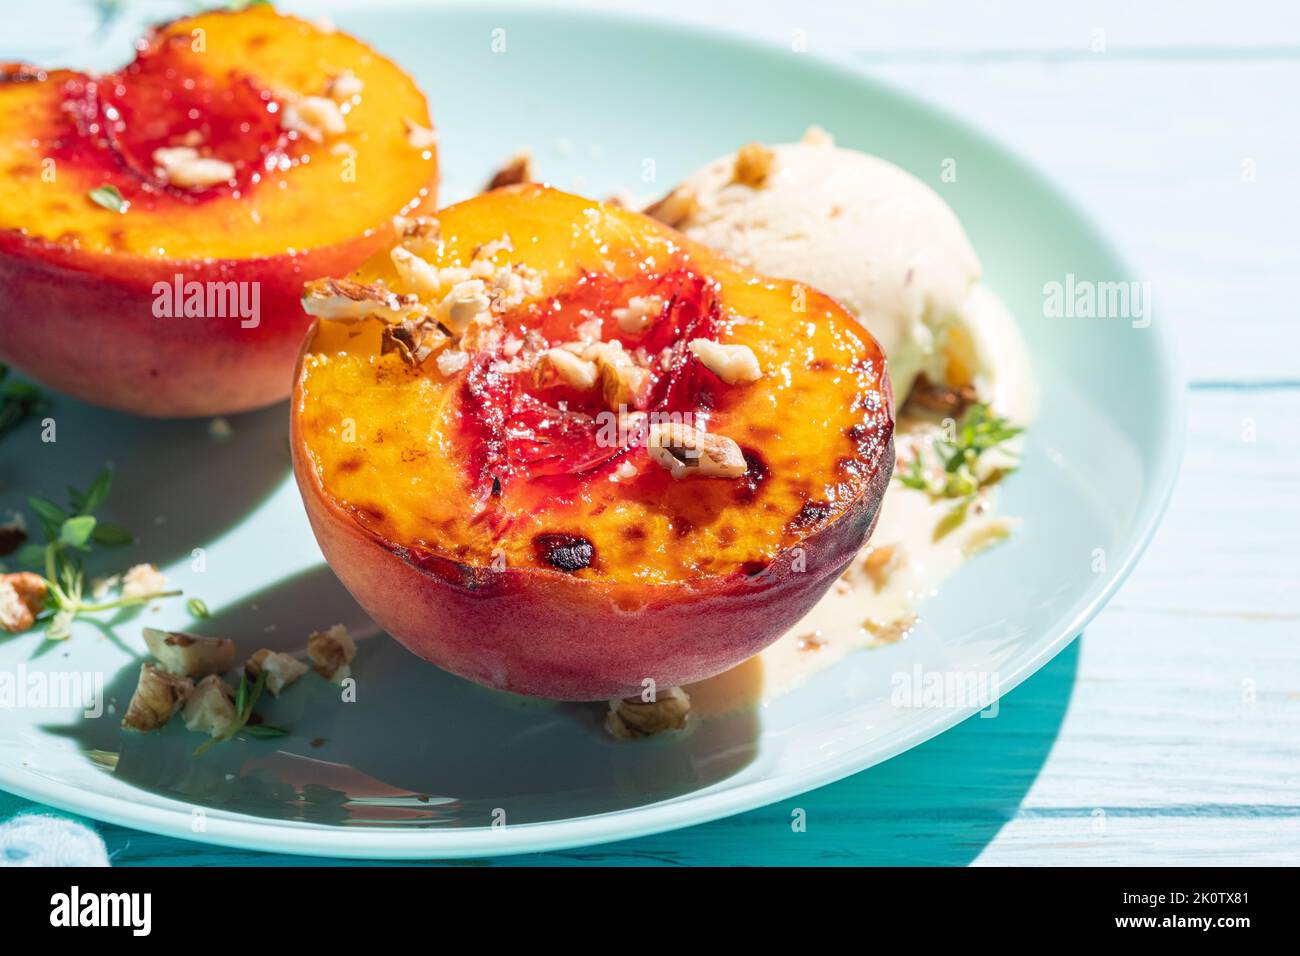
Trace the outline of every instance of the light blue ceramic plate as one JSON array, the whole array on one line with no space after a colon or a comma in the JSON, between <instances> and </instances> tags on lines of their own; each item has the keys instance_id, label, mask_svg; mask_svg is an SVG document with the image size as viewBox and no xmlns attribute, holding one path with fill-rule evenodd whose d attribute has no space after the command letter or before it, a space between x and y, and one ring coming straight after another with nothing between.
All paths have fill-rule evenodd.
<instances>
[{"instance_id":1,"label":"light blue ceramic plate","mask_svg":"<svg viewBox=\"0 0 1300 956\"><path fill-rule=\"evenodd\" d=\"M1131 274L1088 220L1039 174L961 123L839 65L726 37L647 22L490 5L330 7L333 18L406 66L427 91L442 135L448 200L473 192L502 157L528 146L555 185L600 196L624 187L649 194L743 142L793 140L815 121L845 145L881 154L933 185L956 208L985 264L987 279L1019 317L1042 391L1042 415L1029 435L1023 469L1004 486L1002 508L1026 521L1013 539L965 567L929 605L917 633L901 644L852 658L760 711L702 725L683 739L623 747L604 738L597 708L537 704L489 692L423 665L382 634L361 642L358 702L347 705L315 678L270 708L268 718L294 731L281 741L235 742L191 760L195 738L174 725L159 736L123 738L116 725L138 672L141 617L101 629L81 624L71 641L53 646L34 634L0 642L0 671L102 672L117 713L87 720L68 710L24 708L2 714L0 788L118 824L233 846L298 853L399 858L471 856L543 850L624 838L711 820L808 790L897 755L968 717L972 709L899 708L890 705L891 675L914 667L993 673L1006 693L1070 642L1129 572L1159 519L1179 466L1183 413L1167 323L1044 318L1043 285L1066 277L1125 281ZM321 561L289 474L284 406L237 418L227 441L210 438L206 422L149 423L58 400L56 444L42 444L35 424L0 440L1 508L84 481L106 460L118 466L110 517L139 531L142 539L123 559L160 561L174 580L214 609L206 630L293 649L313 627L339 620L364 633L374 630ZM134 26L124 23L77 52L84 63L104 67L124 57ZM192 627L179 600L143 617L161 626ZM957 159L957 182L940 182L942 163ZM641 179L652 158L657 182Z\"/></svg>"}]
</instances>

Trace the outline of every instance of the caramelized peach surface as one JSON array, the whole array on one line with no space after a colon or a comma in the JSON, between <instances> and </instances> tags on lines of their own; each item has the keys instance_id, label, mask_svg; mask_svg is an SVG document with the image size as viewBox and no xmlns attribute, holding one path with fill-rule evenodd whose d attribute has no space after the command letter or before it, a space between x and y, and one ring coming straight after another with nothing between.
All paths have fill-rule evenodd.
<instances>
[{"instance_id":1,"label":"caramelized peach surface","mask_svg":"<svg viewBox=\"0 0 1300 956\"><path fill-rule=\"evenodd\" d=\"M343 242L384 222L412 200L432 177L433 151L410 146L404 122L430 125L424 97L396 66L351 36L276 13L268 4L233 13L212 13L164 24L142 42L135 61L113 75L93 76L66 70L11 67L0 89L0 227L96 253L118 253L175 260L266 257ZM294 96L324 96L331 81L349 71L359 85L356 97L337 97L347 129L321 143L282 127L284 111ZM196 188L171 186L156 170L154 151L196 142L201 153L233 164L235 183ZM130 205L122 215L93 204L86 194L103 184L115 187ZM346 174L345 160L354 153L363 156L354 176Z\"/></svg>"},{"instance_id":2,"label":"caramelized peach surface","mask_svg":"<svg viewBox=\"0 0 1300 956\"><path fill-rule=\"evenodd\" d=\"M234 412L283 399L308 318L297 302L304 279L348 272L391 238L391 216L433 198L438 166L425 98L399 68L347 34L325 31L260 4L237 12L210 13L164 24L138 43L136 59L117 73L102 76L16 65L0 67L0 294L7 306L0 320L0 357L54 388L95 403L144 414L176 416ZM175 287L178 282L201 285L209 303L182 315L157 311L159 283ZM213 283L235 283L250 308L256 289L257 315L235 315L218 304L236 285L213 289Z\"/></svg>"},{"instance_id":3,"label":"caramelized peach surface","mask_svg":"<svg viewBox=\"0 0 1300 956\"><path fill-rule=\"evenodd\" d=\"M295 466L317 537L336 572L377 620L421 655L472 679L525 693L580 699L634 692L646 676L669 685L709 676L762 649L819 597L869 534L892 463L892 407L883 358L876 344L841 307L817 291L754 275L639 214L531 185L497 190L438 213L438 234L376 256L351 278L367 289L402 296L397 314L322 318L301 359L292 408ZM735 442L744 458L736 477L674 476L646 447L646 422L680 421ZM423 361L391 346L392 322L449 314L446 302L468 275L482 276L491 303L458 337L437 335ZM628 396L538 373L549 348L590 355L612 343L645 373ZM691 348L701 340L750 349L758 364L758 379L728 383ZM408 251L415 251L430 270L412 274Z\"/></svg>"}]
</instances>

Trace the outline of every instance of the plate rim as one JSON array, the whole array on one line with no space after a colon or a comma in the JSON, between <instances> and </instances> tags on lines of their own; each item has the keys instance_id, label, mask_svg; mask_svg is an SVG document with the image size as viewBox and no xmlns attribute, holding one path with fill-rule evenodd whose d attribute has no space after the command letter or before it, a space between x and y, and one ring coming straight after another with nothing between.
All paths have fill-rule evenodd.
<instances>
[{"instance_id":1,"label":"plate rim","mask_svg":"<svg viewBox=\"0 0 1300 956\"><path fill-rule=\"evenodd\" d=\"M979 712L978 704L936 711L932 719L866 756L852 749L811 772L757 780L724 790L685 795L642 806L567 819L492 827L434 828L350 827L277 820L207 808L208 823L221 823L197 834L192 828L193 807L176 798L162 797L175 807L153 807L119 796L105 796L28 771L0 767L0 789L43 805L115 825L183 840L236 849L327 858L411 860L509 856L569 849L638 838L715 821L823 787L893 758L928 741ZM831 51L800 55L764 38L678 19L587 7L573 2L539 5L516 2L477 3L470 0L444 0L439 10L511 13L562 21L576 17L624 30L643 28L723 44L748 55L788 60L895 99L903 106L976 139L1066 208L1088 231L1090 239L1131 274L1127 258L1071 192L992 133L907 90L870 75L848 55ZM1148 447L1151 476L1123 545L1123 561L1082 594L1051 631L1054 635L1008 674L999 673L996 700L1003 697L1067 647L1115 594L1141 558L1164 517L1180 474L1186 439L1186 385L1174 332L1167 318L1151 322L1156 344L1151 353L1163 380L1164 415L1156 422L1160 445ZM381 0L378 7L431 9L413 0Z\"/></svg>"}]
</instances>

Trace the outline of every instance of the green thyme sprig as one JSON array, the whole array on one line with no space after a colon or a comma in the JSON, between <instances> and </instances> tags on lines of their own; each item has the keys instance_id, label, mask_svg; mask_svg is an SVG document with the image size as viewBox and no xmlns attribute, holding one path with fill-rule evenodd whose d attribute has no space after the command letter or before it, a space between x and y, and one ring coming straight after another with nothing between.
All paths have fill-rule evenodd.
<instances>
[{"instance_id":1,"label":"green thyme sprig","mask_svg":"<svg viewBox=\"0 0 1300 956\"><path fill-rule=\"evenodd\" d=\"M201 744L194 752L195 757L201 756L214 746L232 738L241 732L256 738L270 738L287 736L288 730L262 723L250 725L248 722L253 715L253 710L264 689L268 673L263 669L250 687L246 674L241 674L240 681L235 703L236 719L226 730Z\"/></svg>"},{"instance_id":2,"label":"green thyme sprig","mask_svg":"<svg viewBox=\"0 0 1300 956\"><path fill-rule=\"evenodd\" d=\"M977 465L984 454L1021 434L1024 429L1013 425L1004 417L994 414L986 403L972 403L953 426L951 435L943 434L934 440L933 447L941 467L937 469L928 466L924 456L919 450L894 476L904 486L929 494L934 498L955 499L955 504L940 521L935 530L934 539L938 540L962 524L979 490L1000 480L1014 464L982 475Z\"/></svg>"},{"instance_id":3,"label":"green thyme sprig","mask_svg":"<svg viewBox=\"0 0 1300 956\"><path fill-rule=\"evenodd\" d=\"M9 366L0 362L0 436L15 428L30 416L43 410L47 403L45 396L36 386L9 378Z\"/></svg>"},{"instance_id":4,"label":"green thyme sprig","mask_svg":"<svg viewBox=\"0 0 1300 956\"><path fill-rule=\"evenodd\" d=\"M63 507L46 498L31 495L26 501L37 519L45 540L45 545L28 544L19 557L24 563L42 568L47 591L47 611L37 620L44 623L47 639L62 640L70 636L72 622L80 615L145 604L157 598L176 596L183 592L177 590L115 599L97 603L85 600L86 583L83 559L95 546L118 547L132 543L135 539L131 533L120 526L99 520L94 513L106 500L112 486L112 471L104 468L85 491L68 487L69 504Z\"/></svg>"},{"instance_id":5,"label":"green thyme sprig","mask_svg":"<svg viewBox=\"0 0 1300 956\"><path fill-rule=\"evenodd\" d=\"M110 211L121 214L125 213L130 205L115 186L106 184L87 191L87 197L94 203Z\"/></svg>"}]
</instances>

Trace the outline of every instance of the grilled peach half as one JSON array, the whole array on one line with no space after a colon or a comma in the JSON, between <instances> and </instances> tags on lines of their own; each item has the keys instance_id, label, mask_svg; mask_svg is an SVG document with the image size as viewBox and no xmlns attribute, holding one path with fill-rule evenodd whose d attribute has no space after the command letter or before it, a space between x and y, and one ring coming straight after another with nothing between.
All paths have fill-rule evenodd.
<instances>
[{"instance_id":1,"label":"grilled peach half","mask_svg":"<svg viewBox=\"0 0 1300 956\"><path fill-rule=\"evenodd\" d=\"M438 163L425 99L405 73L359 41L257 5L238 11L202 15L161 25L138 43L136 60L115 74L97 75L14 65L0 66L0 344L0 357L46 385L89 402L146 415L174 417L236 412L284 399L309 318L299 306L303 281L317 276L346 274L392 240L391 216L434 197Z\"/></svg>"},{"instance_id":2,"label":"grilled peach half","mask_svg":"<svg viewBox=\"0 0 1300 956\"><path fill-rule=\"evenodd\" d=\"M421 658L483 685L551 699L592 700L702 680L739 663L777 638L821 597L870 535L893 463L893 406L882 352L844 308L820 292L756 275L643 215L533 184L498 189L401 226L402 240L347 280L310 285L306 301L320 319L301 356L291 401L293 465L310 521L328 563L374 620Z\"/></svg>"}]
</instances>

